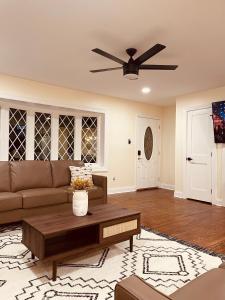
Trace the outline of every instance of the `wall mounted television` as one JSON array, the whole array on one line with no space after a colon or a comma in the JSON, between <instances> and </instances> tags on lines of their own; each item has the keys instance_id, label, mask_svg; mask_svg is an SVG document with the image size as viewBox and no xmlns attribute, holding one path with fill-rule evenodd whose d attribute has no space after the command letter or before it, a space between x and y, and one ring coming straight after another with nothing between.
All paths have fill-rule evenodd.
<instances>
[{"instance_id":1,"label":"wall mounted television","mask_svg":"<svg viewBox=\"0 0 225 300\"><path fill-rule=\"evenodd\" d=\"M225 143L225 101L220 101L218 102L213 102L212 105L212 110L213 116L212 114L213 119L214 137L215 143Z\"/></svg>"}]
</instances>

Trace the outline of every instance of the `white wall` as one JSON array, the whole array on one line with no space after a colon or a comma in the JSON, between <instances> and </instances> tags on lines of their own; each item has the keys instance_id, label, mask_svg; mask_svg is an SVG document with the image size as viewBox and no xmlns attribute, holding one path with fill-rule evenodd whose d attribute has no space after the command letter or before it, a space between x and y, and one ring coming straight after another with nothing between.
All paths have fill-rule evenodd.
<instances>
[{"instance_id":1,"label":"white wall","mask_svg":"<svg viewBox=\"0 0 225 300\"><path fill-rule=\"evenodd\" d=\"M3 75L0 75L0 98L14 99L23 101L64 107L90 109L106 111L107 116L108 128L107 132L108 136L108 172L104 174L107 175L110 188L116 190L127 188L128 190L134 188L136 183L135 172L135 119L138 114L143 114L162 119L162 108L158 106L150 105L138 102L109 97L96 94L73 90L32 81ZM133 143L128 145L129 137ZM112 180L115 176L115 181Z\"/></svg>"},{"instance_id":2,"label":"white wall","mask_svg":"<svg viewBox=\"0 0 225 300\"><path fill-rule=\"evenodd\" d=\"M185 150L186 128L186 112L189 108L205 106L211 106L211 102L223 100L225 99L225 86L220 88L212 89L179 97L176 100L176 136L175 155L176 159L175 164L175 190L177 195L182 196L184 191L183 161L185 156L186 148ZM223 193L225 183L222 174L224 160L222 160L224 146L219 143L216 147L217 174L216 186L217 192L216 198L219 203L224 196Z\"/></svg>"}]
</instances>

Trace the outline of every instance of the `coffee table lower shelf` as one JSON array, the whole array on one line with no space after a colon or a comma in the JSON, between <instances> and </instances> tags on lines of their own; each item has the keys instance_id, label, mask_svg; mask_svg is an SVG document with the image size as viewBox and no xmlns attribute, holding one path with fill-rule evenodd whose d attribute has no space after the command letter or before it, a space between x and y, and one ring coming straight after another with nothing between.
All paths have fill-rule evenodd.
<instances>
[{"instance_id":1,"label":"coffee table lower shelf","mask_svg":"<svg viewBox=\"0 0 225 300\"><path fill-rule=\"evenodd\" d=\"M61 253L58 255L53 256L45 259L42 261L51 261L52 263L52 280L55 281L56 281L57 275L57 268L60 263L62 263L63 260L72 258L76 257L77 258L81 256L86 255L94 251L95 251L106 248L112 245L112 243L106 243L102 245L100 244L95 244L66 252L65 253ZM129 240L129 247L130 252L133 252L133 235L126 240ZM31 258L35 260L35 256L32 252L31 254ZM120 242L124 241L124 239L123 238L121 241L117 241Z\"/></svg>"}]
</instances>

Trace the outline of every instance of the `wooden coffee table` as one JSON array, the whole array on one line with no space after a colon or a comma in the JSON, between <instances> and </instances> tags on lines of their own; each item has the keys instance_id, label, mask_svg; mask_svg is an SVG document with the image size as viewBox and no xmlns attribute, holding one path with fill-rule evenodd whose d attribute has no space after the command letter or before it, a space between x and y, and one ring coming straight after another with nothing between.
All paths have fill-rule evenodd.
<instances>
[{"instance_id":1,"label":"wooden coffee table","mask_svg":"<svg viewBox=\"0 0 225 300\"><path fill-rule=\"evenodd\" d=\"M133 235L140 233L140 212L124 208L109 204L103 204L91 208L86 216L82 217L75 217L72 212L68 212L31 217L23 220L22 231L22 243L32 252L32 258L38 257L41 260L50 260L52 263L52 280L55 281L57 274L57 266L62 260L87 254L88 252L106 247L126 240L130 240L130 251L133 251Z\"/></svg>"}]
</instances>

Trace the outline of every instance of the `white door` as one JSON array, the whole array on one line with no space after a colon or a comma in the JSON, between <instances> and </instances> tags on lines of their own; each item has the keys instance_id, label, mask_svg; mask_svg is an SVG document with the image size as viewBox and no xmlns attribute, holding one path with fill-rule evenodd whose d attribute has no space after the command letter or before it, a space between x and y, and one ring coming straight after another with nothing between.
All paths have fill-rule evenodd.
<instances>
[{"instance_id":1,"label":"white door","mask_svg":"<svg viewBox=\"0 0 225 300\"><path fill-rule=\"evenodd\" d=\"M186 197L189 198L208 202L212 202L212 159L213 137L213 127L211 115L211 109L201 109L197 110L188 112L188 116L187 137L187 146L186 169Z\"/></svg>"},{"instance_id":2,"label":"white door","mask_svg":"<svg viewBox=\"0 0 225 300\"><path fill-rule=\"evenodd\" d=\"M136 151L137 167L137 189L142 189L156 187L159 185L159 137L160 131L159 120L149 119L151 118L138 117L137 122L137 146Z\"/></svg>"}]
</instances>

